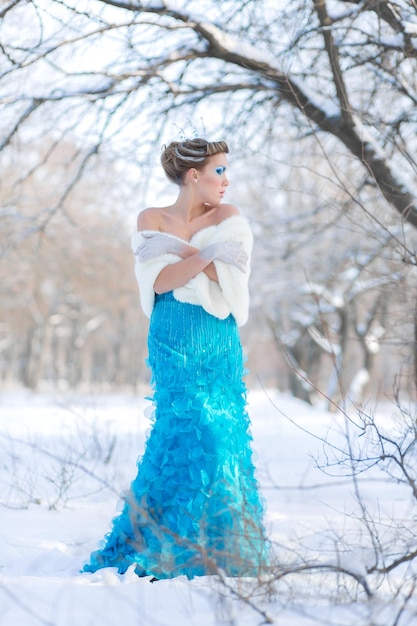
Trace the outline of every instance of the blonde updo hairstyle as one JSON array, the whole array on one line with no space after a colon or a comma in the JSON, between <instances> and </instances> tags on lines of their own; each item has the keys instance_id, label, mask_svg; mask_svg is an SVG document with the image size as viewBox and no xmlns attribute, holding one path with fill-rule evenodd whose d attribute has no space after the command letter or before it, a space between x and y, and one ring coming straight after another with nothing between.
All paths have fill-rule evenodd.
<instances>
[{"instance_id":1,"label":"blonde updo hairstyle","mask_svg":"<svg viewBox=\"0 0 417 626\"><path fill-rule=\"evenodd\" d=\"M171 142L168 146L164 146L161 158L161 162L166 175L171 182L180 185L184 183L184 177L189 169L194 168L198 170L202 170L208 162L210 156L220 153L229 153L228 144L224 141L210 142L200 138L186 140L181 142Z\"/></svg>"}]
</instances>

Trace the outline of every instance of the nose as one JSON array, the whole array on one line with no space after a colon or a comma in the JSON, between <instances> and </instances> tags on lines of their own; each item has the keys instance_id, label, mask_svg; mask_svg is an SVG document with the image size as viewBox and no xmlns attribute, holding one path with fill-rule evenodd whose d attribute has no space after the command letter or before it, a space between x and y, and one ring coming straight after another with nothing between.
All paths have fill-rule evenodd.
<instances>
[{"instance_id":1,"label":"nose","mask_svg":"<svg viewBox=\"0 0 417 626\"><path fill-rule=\"evenodd\" d=\"M223 180L222 182L223 186L228 186L229 184L229 182L226 174L223 174Z\"/></svg>"}]
</instances>

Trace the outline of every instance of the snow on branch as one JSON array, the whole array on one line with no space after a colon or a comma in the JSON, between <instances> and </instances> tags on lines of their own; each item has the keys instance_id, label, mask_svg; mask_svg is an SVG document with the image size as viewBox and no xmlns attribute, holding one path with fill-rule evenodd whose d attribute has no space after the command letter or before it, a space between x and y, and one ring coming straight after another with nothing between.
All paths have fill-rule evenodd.
<instances>
[{"instance_id":1,"label":"snow on branch","mask_svg":"<svg viewBox=\"0 0 417 626\"><path fill-rule=\"evenodd\" d=\"M12 1L7 4L7 5L0 10L0 19L2 19L6 14L9 11L14 7L21 1L19 0L12 0Z\"/></svg>"},{"instance_id":2,"label":"snow on branch","mask_svg":"<svg viewBox=\"0 0 417 626\"><path fill-rule=\"evenodd\" d=\"M412 39L417 36L417 23L410 21L409 17L415 17L415 5L412 9L406 3L381 1L375 2L365 2L362 0L341 0L346 4L354 4L358 5L357 15L363 12L373 12L397 34L402 34L404 39L402 50L405 56L417 58L417 47ZM330 13L332 20L337 21L343 19L343 17L348 17L352 14L348 11L345 16L335 13Z\"/></svg>"},{"instance_id":3,"label":"snow on branch","mask_svg":"<svg viewBox=\"0 0 417 626\"><path fill-rule=\"evenodd\" d=\"M93 9L76 16L80 21L66 29L61 27L51 36L46 28L44 40L21 50L26 54L23 70L30 66L39 68L40 74L34 71L33 76L40 76L46 62L52 70L49 92L42 81L42 104L70 98L103 100L119 93L134 95L143 91L143 100L157 104L158 112L150 111L155 116L165 113L165 107L186 107L220 93L232 92L248 88L253 93L264 93L273 106L285 102L301 115L310 133L324 132L337 138L363 166L370 182L399 214L402 221L417 227L417 193L412 187L412 177L404 181L390 152L382 150L383 140L370 136L368 119L373 115L365 110L357 112L352 104L356 91L351 89L346 62L351 60L338 33L332 30L332 17L324 0L315 2L320 18L313 22L305 39L301 35L297 45L300 65L287 63L288 58L275 52L272 44L276 23L266 39L269 46L256 46L262 28L269 29L265 14L252 32L236 29L226 22L221 26L210 21L209 13L198 17L188 5L176 9L176 3L157 0L147 2L116 0L96 0L94 6L113 6L112 15L116 9L121 20L98 27ZM387 2L367 3L351 0L349 7L357 5L356 16L373 10L389 25L395 35L409 38L410 43L415 34L413 17L406 12L401 3L397 9ZM107 51L86 77L91 76L92 87L87 86L80 76L77 56L71 57L72 66L65 72L60 66L63 57L57 52L78 51L80 42L85 46L109 41L110 36L118 56L115 61ZM168 46L161 45L162 55L150 51L150 37L143 45L143 28L155 29L155 37L166 43L167 25L174 29ZM315 81L309 53L311 41L321 57L324 73L319 82ZM33 99L33 79L25 87L25 101ZM12 137L25 120L23 116L10 124ZM6 69L11 84L23 67ZM207 64L208 72L200 72L202 58L219 63ZM225 79L234 69L242 82ZM188 35L179 37L175 33L176 24ZM58 4L70 11L76 10L64 2ZM56 73L63 83L52 85ZM15 50L15 42L11 36L8 48ZM217 80L220 86L214 90L209 87ZM19 105L17 96L12 104L18 111ZM152 98L147 98L147 92L152 86ZM131 13L131 24L126 17L126 12ZM124 63L126 49L130 53ZM324 90L320 81L327 81ZM145 23L152 17L153 25Z\"/></svg>"},{"instance_id":4,"label":"snow on branch","mask_svg":"<svg viewBox=\"0 0 417 626\"><path fill-rule=\"evenodd\" d=\"M344 301L342 296L336 294L332 294L329 290L322 285L321 284L309 282L309 283L304 285L299 291L303 294L318 297L324 300L330 304L335 309L341 309L344 305Z\"/></svg>"},{"instance_id":5,"label":"snow on branch","mask_svg":"<svg viewBox=\"0 0 417 626\"><path fill-rule=\"evenodd\" d=\"M311 337L319 347L329 354L335 356L340 355L341 351L340 345L331 342L325 337L323 335L315 326L311 326L308 328L308 332Z\"/></svg>"}]
</instances>

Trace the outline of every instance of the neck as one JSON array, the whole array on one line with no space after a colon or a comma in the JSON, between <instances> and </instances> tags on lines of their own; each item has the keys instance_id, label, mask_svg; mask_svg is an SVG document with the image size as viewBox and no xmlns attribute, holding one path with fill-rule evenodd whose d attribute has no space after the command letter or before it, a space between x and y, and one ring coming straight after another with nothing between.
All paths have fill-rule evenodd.
<instances>
[{"instance_id":1,"label":"neck","mask_svg":"<svg viewBox=\"0 0 417 626\"><path fill-rule=\"evenodd\" d=\"M198 217L206 212L206 205L201 200L196 197L196 194L192 185L184 185L180 187L179 194L176 201L172 206L172 211L174 212L185 221L190 221L195 218Z\"/></svg>"}]
</instances>

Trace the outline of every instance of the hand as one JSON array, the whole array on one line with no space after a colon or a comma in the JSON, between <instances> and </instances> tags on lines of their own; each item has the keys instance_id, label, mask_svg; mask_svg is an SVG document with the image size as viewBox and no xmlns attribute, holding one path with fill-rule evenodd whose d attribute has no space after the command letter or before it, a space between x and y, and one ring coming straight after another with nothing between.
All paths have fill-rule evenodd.
<instances>
[{"instance_id":1,"label":"hand","mask_svg":"<svg viewBox=\"0 0 417 626\"><path fill-rule=\"evenodd\" d=\"M142 233L142 236L147 240L139 245L135 252L135 254L140 262L144 262L157 257L165 253L172 253L181 256L186 245L185 242L163 233L158 234Z\"/></svg>"},{"instance_id":2,"label":"hand","mask_svg":"<svg viewBox=\"0 0 417 626\"><path fill-rule=\"evenodd\" d=\"M242 272L246 272L246 265L248 260L248 256L240 242L226 241L227 242L212 243L200 252L200 256L205 260L209 260L210 262L216 259L235 266Z\"/></svg>"}]
</instances>

